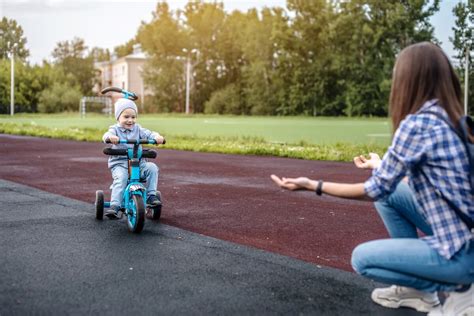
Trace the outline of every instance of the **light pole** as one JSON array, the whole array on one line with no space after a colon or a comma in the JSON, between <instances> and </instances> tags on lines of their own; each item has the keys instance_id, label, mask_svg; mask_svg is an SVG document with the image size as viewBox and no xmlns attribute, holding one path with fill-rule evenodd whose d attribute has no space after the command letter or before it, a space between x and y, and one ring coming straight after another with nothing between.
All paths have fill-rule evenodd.
<instances>
[{"instance_id":1,"label":"light pole","mask_svg":"<svg viewBox=\"0 0 474 316\"><path fill-rule=\"evenodd\" d=\"M189 114L189 108L190 90L190 80L191 68L191 64L189 55L187 56L186 69L186 96L185 113L188 114Z\"/></svg>"},{"instance_id":2,"label":"light pole","mask_svg":"<svg viewBox=\"0 0 474 316\"><path fill-rule=\"evenodd\" d=\"M10 112L11 116L15 115L14 114L14 49L16 48L17 44L18 43L16 43L12 45L11 50L11 85Z\"/></svg>"},{"instance_id":3,"label":"light pole","mask_svg":"<svg viewBox=\"0 0 474 316\"><path fill-rule=\"evenodd\" d=\"M191 64L191 53L196 53L198 49L192 49L189 53L186 48L183 48L182 52L187 53L186 64L186 94L185 113L189 115L190 109L190 85L191 69L194 65Z\"/></svg>"},{"instance_id":4,"label":"light pole","mask_svg":"<svg viewBox=\"0 0 474 316\"><path fill-rule=\"evenodd\" d=\"M139 66L138 69L140 76L140 81L139 79L140 86L140 90L141 96L140 94L141 100L141 108L143 112L144 110L144 85L143 74L143 70L142 66Z\"/></svg>"}]
</instances>

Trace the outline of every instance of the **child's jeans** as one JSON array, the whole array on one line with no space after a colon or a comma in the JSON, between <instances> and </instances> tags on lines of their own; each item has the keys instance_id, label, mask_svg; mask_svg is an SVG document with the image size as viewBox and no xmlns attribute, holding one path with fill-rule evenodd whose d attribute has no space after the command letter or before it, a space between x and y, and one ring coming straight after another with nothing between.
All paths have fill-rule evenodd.
<instances>
[{"instance_id":1,"label":"child's jeans","mask_svg":"<svg viewBox=\"0 0 474 316\"><path fill-rule=\"evenodd\" d=\"M416 227L427 235L432 235L432 230L418 211L419 207L409 186L402 181L390 196L375 203L376 208L392 238L367 242L360 245L355 248L352 255L352 265L355 271L362 275L379 282L409 287L428 292L443 291L452 291L457 288L459 284L467 284L474 283L474 244L468 243L449 260L443 257L422 240L418 238Z\"/></svg>"},{"instance_id":2,"label":"child's jeans","mask_svg":"<svg viewBox=\"0 0 474 316\"><path fill-rule=\"evenodd\" d=\"M111 170L113 179L111 195L111 208L122 205L121 204L123 193L127 185L128 179L128 167L122 164L118 164L111 168ZM140 164L141 173L140 177L146 179L146 184L147 196L156 195L159 173L159 169L155 163L142 161Z\"/></svg>"}]
</instances>

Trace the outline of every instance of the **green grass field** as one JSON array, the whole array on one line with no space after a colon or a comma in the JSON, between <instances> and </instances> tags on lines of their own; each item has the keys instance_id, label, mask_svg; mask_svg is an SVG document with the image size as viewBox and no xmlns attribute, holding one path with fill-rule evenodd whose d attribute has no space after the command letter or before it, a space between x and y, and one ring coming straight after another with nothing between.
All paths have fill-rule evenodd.
<instances>
[{"instance_id":1,"label":"green grass field","mask_svg":"<svg viewBox=\"0 0 474 316\"><path fill-rule=\"evenodd\" d=\"M176 115L140 115L138 122L144 127L159 132L167 138L166 148L182 150L252 155L267 155L316 160L351 161L354 156L374 152L382 156L390 142L390 126L387 119L373 118L323 118L301 117L257 117L194 115L188 116ZM82 119L76 112L69 114L19 114L14 116L0 115L0 133L37 136L86 141L101 141L101 137L110 125L115 123L114 119L93 113Z\"/></svg>"},{"instance_id":2,"label":"green grass field","mask_svg":"<svg viewBox=\"0 0 474 316\"><path fill-rule=\"evenodd\" d=\"M354 144L371 144L388 145L390 140L390 126L387 119L375 118L324 118L302 117L258 117L194 115L190 116L180 115L144 115L139 116L138 122L144 127L157 131L164 135L203 137L236 137L259 138L269 142L292 144L332 144L338 142L346 142ZM115 123L115 119L93 113L82 119L76 112L71 114L33 115L18 114L12 117L5 115L0 115L0 123L30 124L52 128L90 128L101 129L105 132L108 126Z\"/></svg>"}]
</instances>

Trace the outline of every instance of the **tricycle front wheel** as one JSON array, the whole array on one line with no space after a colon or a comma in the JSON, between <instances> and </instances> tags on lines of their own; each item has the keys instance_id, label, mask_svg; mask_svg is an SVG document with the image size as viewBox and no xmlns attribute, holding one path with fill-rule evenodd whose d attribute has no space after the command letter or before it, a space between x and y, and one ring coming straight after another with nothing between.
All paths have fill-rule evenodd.
<instances>
[{"instance_id":1,"label":"tricycle front wheel","mask_svg":"<svg viewBox=\"0 0 474 316\"><path fill-rule=\"evenodd\" d=\"M143 230L145 218L145 205L143 199L141 195L132 195L132 203L130 204L130 208L127 213L127 223L129 231L135 233L139 233Z\"/></svg>"},{"instance_id":2,"label":"tricycle front wheel","mask_svg":"<svg viewBox=\"0 0 474 316\"><path fill-rule=\"evenodd\" d=\"M95 205L96 211L96 219L99 220L103 220L104 210L104 194L102 190L97 190L96 193Z\"/></svg>"}]
</instances>

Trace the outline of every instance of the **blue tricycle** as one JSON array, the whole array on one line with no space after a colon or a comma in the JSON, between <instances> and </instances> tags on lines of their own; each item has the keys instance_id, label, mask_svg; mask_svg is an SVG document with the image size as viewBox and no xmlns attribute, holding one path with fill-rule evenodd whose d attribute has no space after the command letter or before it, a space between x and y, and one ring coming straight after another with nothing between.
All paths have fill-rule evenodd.
<instances>
[{"instance_id":1,"label":"blue tricycle","mask_svg":"<svg viewBox=\"0 0 474 316\"><path fill-rule=\"evenodd\" d=\"M121 149L115 149L108 147L103 150L104 154L109 155L122 155L128 157L128 172L129 174L127 187L124 192L121 204L121 217L124 213L127 218L128 229L132 232L136 233L140 233L144 226L145 217L155 220L160 220L162 205L152 207L145 204L147 195L145 186L142 184L146 181L140 178L140 160L143 158L149 158L154 159L157 155L157 151L146 149L142 149L141 144L156 144L156 140L150 139L128 140L120 139L119 144L134 144L133 148ZM96 218L102 221L104 214L104 207L110 208L110 202L104 201L104 194L102 190L97 190L95 203L96 209ZM132 92L115 87L107 87L101 91L102 95L111 92L123 93L123 97L134 101L139 98ZM161 201L161 194L158 190L156 196Z\"/></svg>"},{"instance_id":2,"label":"blue tricycle","mask_svg":"<svg viewBox=\"0 0 474 316\"><path fill-rule=\"evenodd\" d=\"M144 149L141 148L140 144L156 144L156 140L150 139L128 140L120 139L119 144L134 144L133 148L121 149L115 149L108 147L103 150L104 154L109 155L123 155L128 157L128 165L129 177L127 186L124 192L121 204L121 215L125 214L127 218L128 229L132 232L136 233L140 233L144 227L145 217L155 220L160 220L162 205L152 207L145 204L147 194L144 184L145 180L140 178L140 162L141 158L156 158L157 154L156 150ZM104 194L102 190L97 190L95 203L96 209L96 217L99 221L103 219L105 207L110 207L110 202L104 201ZM161 202L161 193L157 190L157 196Z\"/></svg>"}]
</instances>

